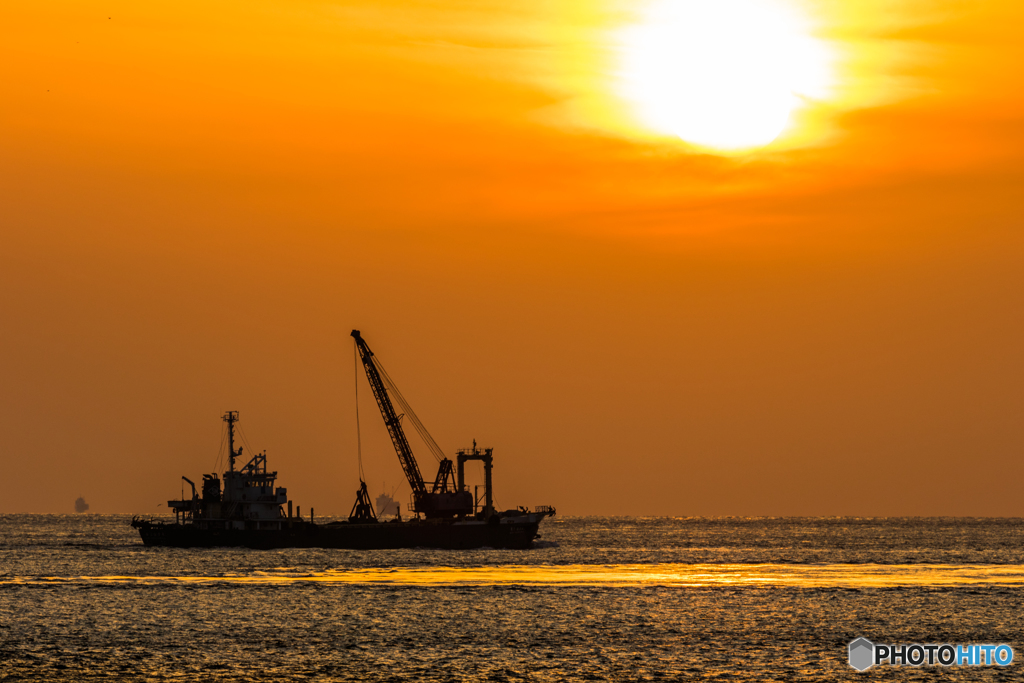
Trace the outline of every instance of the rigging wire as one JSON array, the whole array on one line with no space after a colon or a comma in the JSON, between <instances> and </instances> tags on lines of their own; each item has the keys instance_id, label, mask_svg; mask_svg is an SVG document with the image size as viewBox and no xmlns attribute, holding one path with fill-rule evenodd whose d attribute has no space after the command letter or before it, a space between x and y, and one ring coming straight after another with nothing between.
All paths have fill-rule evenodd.
<instances>
[{"instance_id":1,"label":"rigging wire","mask_svg":"<svg viewBox=\"0 0 1024 683\"><path fill-rule=\"evenodd\" d=\"M361 437L359 411L358 396L358 384L359 374L358 370L359 358L357 344L353 337L354 365L355 408L356 420L357 446L357 456L358 470L360 481L365 481L362 458L361 457Z\"/></svg>"},{"instance_id":2,"label":"rigging wire","mask_svg":"<svg viewBox=\"0 0 1024 683\"><path fill-rule=\"evenodd\" d=\"M222 429L222 436L219 447L217 452L217 456L214 467L214 473L220 473L224 457L224 451L227 440L227 433L228 431L226 423Z\"/></svg>"},{"instance_id":3,"label":"rigging wire","mask_svg":"<svg viewBox=\"0 0 1024 683\"><path fill-rule=\"evenodd\" d=\"M375 361L381 375L387 386L389 393L396 399L406 415L410 418L416 431L435 459L438 463L445 458L443 451L429 433L387 372L379 358L375 356Z\"/></svg>"},{"instance_id":4,"label":"rigging wire","mask_svg":"<svg viewBox=\"0 0 1024 683\"><path fill-rule=\"evenodd\" d=\"M250 455L250 460L256 455L256 451L251 447L246 437L245 433L240 424L241 423L236 423L238 432L245 447L245 448L249 449Z\"/></svg>"}]
</instances>

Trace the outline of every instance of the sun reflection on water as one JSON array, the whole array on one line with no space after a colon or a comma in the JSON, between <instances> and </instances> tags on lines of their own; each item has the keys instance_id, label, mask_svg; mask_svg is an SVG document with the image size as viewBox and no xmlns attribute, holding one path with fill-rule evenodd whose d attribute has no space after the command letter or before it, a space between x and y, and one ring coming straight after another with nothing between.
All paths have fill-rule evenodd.
<instances>
[{"instance_id":1,"label":"sun reflection on water","mask_svg":"<svg viewBox=\"0 0 1024 683\"><path fill-rule=\"evenodd\" d=\"M8 577L0 580L0 584L44 583L49 584L125 584L177 583L182 584L286 584L305 583L354 585L455 586L566 586L623 587L666 586L676 587L763 586L842 588L877 588L907 586L929 587L974 585L1024 586L1024 565L952 565L936 564L892 565L870 564L797 565L777 564L624 564L620 565L513 565L482 567L458 567L329 569L315 572L299 572L286 568L242 574L157 576Z\"/></svg>"}]
</instances>

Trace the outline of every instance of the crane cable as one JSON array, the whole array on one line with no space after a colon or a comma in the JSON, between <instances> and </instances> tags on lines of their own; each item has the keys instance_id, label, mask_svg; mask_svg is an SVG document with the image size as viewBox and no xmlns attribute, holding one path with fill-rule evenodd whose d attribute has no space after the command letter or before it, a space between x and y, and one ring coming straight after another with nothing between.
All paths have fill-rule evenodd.
<instances>
[{"instance_id":1,"label":"crane cable","mask_svg":"<svg viewBox=\"0 0 1024 683\"><path fill-rule=\"evenodd\" d=\"M398 402L405 414L409 417L421 439L431 452L435 460L439 462L445 458L444 453L422 423L383 366L378 356L374 356L376 365L382 378L386 384L389 392Z\"/></svg>"},{"instance_id":2,"label":"crane cable","mask_svg":"<svg viewBox=\"0 0 1024 683\"><path fill-rule=\"evenodd\" d=\"M358 384L359 374L358 369L359 361L358 346L354 338L353 340L354 362L355 410L356 418L357 450L357 456L358 470L360 481L365 481L362 458L361 457L361 437L358 398Z\"/></svg>"}]
</instances>

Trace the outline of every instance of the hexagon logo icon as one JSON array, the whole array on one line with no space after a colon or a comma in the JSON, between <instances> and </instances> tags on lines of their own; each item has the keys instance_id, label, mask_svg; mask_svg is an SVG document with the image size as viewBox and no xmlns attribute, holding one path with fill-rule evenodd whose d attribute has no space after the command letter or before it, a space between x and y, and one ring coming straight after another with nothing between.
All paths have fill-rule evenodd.
<instances>
[{"instance_id":1,"label":"hexagon logo icon","mask_svg":"<svg viewBox=\"0 0 1024 683\"><path fill-rule=\"evenodd\" d=\"M874 644L862 637L848 643L849 659L849 665L858 671L862 672L873 666L874 652Z\"/></svg>"}]
</instances>

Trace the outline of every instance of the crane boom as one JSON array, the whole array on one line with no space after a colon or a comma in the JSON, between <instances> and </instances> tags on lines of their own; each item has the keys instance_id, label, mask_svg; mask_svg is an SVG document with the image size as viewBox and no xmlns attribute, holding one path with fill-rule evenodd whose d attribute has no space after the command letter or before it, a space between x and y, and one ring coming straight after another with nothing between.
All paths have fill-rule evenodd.
<instances>
[{"instance_id":1,"label":"crane boom","mask_svg":"<svg viewBox=\"0 0 1024 683\"><path fill-rule=\"evenodd\" d=\"M392 381L374 359L374 355L362 338L358 330L353 330L351 334L355 341L369 382L402 467L412 490L413 510L430 518L459 517L474 513L473 495L468 491L456 487L456 479L452 461L444 456L399 392ZM410 415L417 430L439 458L438 473L429 492L388 393L388 385L395 391L399 402Z\"/></svg>"},{"instance_id":2,"label":"crane boom","mask_svg":"<svg viewBox=\"0 0 1024 683\"><path fill-rule=\"evenodd\" d=\"M389 397L384 383L373 359L374 354L362 338L358 330L353 330L351 335L355 340L366 375L403 469L413 493L414 499L419 499L426 491L426 486L403 429L399 418Z\"/></svg>"}]
</instances>

